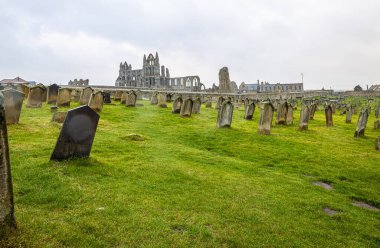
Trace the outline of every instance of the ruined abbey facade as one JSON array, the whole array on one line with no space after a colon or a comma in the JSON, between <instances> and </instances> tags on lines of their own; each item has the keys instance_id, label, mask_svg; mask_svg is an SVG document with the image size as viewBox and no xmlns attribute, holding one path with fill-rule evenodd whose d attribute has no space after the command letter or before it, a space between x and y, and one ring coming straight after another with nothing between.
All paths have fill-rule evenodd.
<instances>
[{"instance_id":1,"label":"ruined abbey facade","mask_svg":"<svg viewBox=\"0 0 380 248\"><path fill-rule=\"evenodd\" d=\"M165 65L160 66L159 57L156 51L156 56L149 54L147 58L144 54L143 61L143 65L142 69L133 70L131 65L126 62L120 64L119 75L115 82L115 86L121 86L137 88L154 89L168 89L186 91L200 91L204 86L201 82L199 76L173 77L175 78L170 77L169 69L164 66Z\"/></svg>"}]
</instances>

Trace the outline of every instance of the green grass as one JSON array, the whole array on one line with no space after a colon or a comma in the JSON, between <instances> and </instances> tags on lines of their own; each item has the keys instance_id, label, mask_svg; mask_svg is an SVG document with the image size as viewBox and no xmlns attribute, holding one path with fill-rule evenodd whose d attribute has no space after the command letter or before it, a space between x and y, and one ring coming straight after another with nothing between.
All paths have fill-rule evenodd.
<instances>
[{"instance_id":1,"label":"green grass","mask_svg":"<svg viewBox=\"0 0 380 248\"><path fill-rule=\"evenodd\" d=\"M216 129L217 110L202 107L201 114L186 119L171 113L171 105L166 109L161 109L144 101L144 107L129 108L119 105L104 105L90 158L58 162L48 162L60 130L60 124L50 123L51 114L48 106L44 105L42 109L23 109L19 125L8 127L12 170L15 198L15 212L19 229L2 245L41 247L174 247L182 246L203 247L245 247L249 246L290 247L380 247L380 213L352 206L353 199L358 199L380 207L380 153L374 149L374 142L380 131L373 129L374 115L372 111L367 127L366 137L357 139L353 138L358 115L353 116L353 124L345 124L345 116L334 115L334 127L326 128L324 112L318 111L309 125L309 131L302 132L298 131L299 110L294 112L294 126L273 126L271 136L261 136L257 134L260 111L256 109L253 121L245 121L243 108L235 109L231 129ZM313 185L314 180L332 183L334 189L329 191ZM323 212L325 206L341 212L331 217ZM146 140L133 141L127 136L134 133L142 135Z\"/></svg>"}]
</instances>

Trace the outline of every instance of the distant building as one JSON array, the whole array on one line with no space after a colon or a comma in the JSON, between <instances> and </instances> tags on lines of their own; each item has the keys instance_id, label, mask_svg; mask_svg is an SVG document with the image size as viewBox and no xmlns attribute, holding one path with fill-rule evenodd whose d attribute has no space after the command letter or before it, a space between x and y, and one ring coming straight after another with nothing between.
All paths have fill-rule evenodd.
<instances>
[{"instance_id":1,"label":"distant building","mask_svg":"<svg viewBox=\"0 0 380 248\"><path fill-rule=\"evenodd\" d=\"M373 85L367 90L372 91L380 91L380 84L376 84L378 85Z\"/></svg>"},{"instance_id":2,"label":"distant building","mask_svg":"<svg viewBox=\"0 0 380 248\"><path fill-rule=\"evenodd\" d=\"M275 84L271 84L267 82L261 82L260 84L259 79L256 84L247 84L243 82L239 87L239 91L242 92L259 92L257 93L264 92L304 92L303 83L297 83L285 84L279 83Z\"/></svg>"},{"instance_id":3,"label":"distant building","mask_svg":"<svg viewBox=\"0 0 380 248\"><path fill-rule=\"evenodd\" d=\"M76 79L75 78L73 82L71 79L68 83L69 86L88 86L89 84L89 79L84 80L82 79L78 80Z\"/></svg>"},{"instance_id":4,"label":"distant building","mask_svg":"<svg viewBox=\"0 0 380 248\"><path fill-rule=\"evenodd\" d=\"M28 85L29 83L29 82L19 77L17 77L13 79L4 79L0 81L0 85L14 84L18 85L16 84L23 84Z\"/></svg>"}]
</instances>

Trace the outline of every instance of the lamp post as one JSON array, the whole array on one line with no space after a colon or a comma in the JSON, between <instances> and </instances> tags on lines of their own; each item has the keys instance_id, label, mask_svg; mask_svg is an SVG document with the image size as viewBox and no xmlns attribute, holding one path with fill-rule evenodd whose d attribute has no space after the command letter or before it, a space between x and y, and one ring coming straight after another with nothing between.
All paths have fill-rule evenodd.
<instances>
[{"instance_id":1,"label":"lamp post","mask_svg":"<svg viewBox=\"0 0 380 248\"><path fill-rule=\"evenodd\" d=\"M302 81L301 81L303 85L303 80L304 74L302 72L301 75Z\"/></svg>"}]
</instances>

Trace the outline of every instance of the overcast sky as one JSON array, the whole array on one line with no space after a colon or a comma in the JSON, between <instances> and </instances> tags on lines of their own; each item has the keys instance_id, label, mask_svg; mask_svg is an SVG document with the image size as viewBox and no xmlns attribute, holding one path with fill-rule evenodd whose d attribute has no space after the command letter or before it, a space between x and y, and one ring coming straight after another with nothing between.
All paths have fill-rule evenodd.
<instances>
[{"instance_id":1,"label":"overcast sky","mask_svg":"<svg viewBox=\"0 0 380 248\"><path fill-rule=\"evenodd\" d=\"M158 52L160 57L160 64L170 68L171 76L199 75L202 82L208 86L218 82L218 70L225 66L229 67L230 76L239 86L241 82L255 83L258 79L272 83L301 83L301 73L304 73L305 89L319 89L323 87L337 89L352 89L358 83L364 86L380 82L380 0L374 0L217 0L90 0L67 0L63 1L29 0L0 0L0 27L1 33L0 52L0 79L19 76L27 80L33 80L46 84L52 83L65 84L70 80L76 78L90 79L90 84L107 85L114 85L121 61L127 61L135 69L141 69L143 55Z\"/></svg>"}]
</instances>

